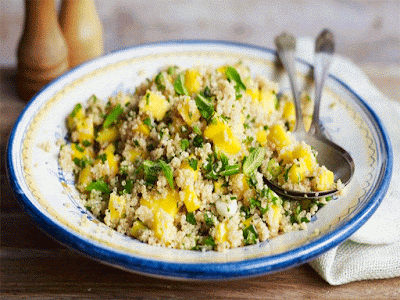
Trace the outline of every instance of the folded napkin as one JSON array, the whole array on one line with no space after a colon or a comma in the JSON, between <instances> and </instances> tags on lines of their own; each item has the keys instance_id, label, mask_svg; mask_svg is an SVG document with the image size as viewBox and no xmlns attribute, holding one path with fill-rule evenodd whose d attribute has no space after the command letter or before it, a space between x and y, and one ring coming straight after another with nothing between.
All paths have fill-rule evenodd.
<instances>
[{"instance_id":1,"label":"folded napkin","mask_svg":"<svg viewBox=\"0 0 400 300\"><path fill-rule=\"evenodd\" d=\"M346 83L367 102L380 118L388 133L393 147L394 157L393 173L388 192L378 209L368 221L345 242L310 262L311 266L329 283L333 285L339 285L354 281L370 279L379 279L400 276L400 136L397 131L400 126L400 103L389 100L377 89L373 86L364 73L348 59L336 54L331 66L330 73ZM313 64L314 48L314 43L313 39L307 37L298 39L297 46L297 57Z\"/></svg>"}]
</instances>

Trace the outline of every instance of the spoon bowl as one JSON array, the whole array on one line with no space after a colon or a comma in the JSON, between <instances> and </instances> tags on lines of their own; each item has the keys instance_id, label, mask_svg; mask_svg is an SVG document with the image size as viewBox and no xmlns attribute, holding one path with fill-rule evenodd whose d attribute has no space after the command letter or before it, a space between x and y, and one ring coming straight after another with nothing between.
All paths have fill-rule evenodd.
<instances>
[{"instance_id":1,"label":"spoon bowl","mask_svg":"<svg viewBox=\"0 0 400 300\"><path fill-rule=\"evenodd\" d=\"M295 80L295 69L294 65L295 57L295 38L291 35L283 33L275 39L279 58L288 74L294 100L296 113L296 121L294 129L292 133L297 140L304 141L316 150L319 164L325 166L335 174L334 180L338 182L338 186L343 187L349 183L354 173L355 166L352 158L347 151L327 138L321 128L319 120L319 110L324 82L327 77L329 68L334 51L334 42L333 35L330 31L325 29L321 32L316 41L314 74L315 88L314 108L312 121L308 132L304 127L300 99ZM330 196L338 192L338 188L330 190L305 192L293 190L288 190L281 187L272 181L267 180L268 186L279 195L290 198L317 198Z\"/></svg>"}]
</instances>

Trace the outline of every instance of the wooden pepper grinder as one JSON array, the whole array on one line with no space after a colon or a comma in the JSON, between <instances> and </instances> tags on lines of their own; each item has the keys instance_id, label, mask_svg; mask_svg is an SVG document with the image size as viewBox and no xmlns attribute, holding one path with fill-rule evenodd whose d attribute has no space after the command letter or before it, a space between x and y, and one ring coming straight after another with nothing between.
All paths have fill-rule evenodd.
<instances>
[{"instance_id":1,"label":"wooden pepper grinder","mask_svg":"<svg viewBox=\"0 0 400 300\"><path fill-rule=\"evenodd\" d=\"M39 1L31 0L25 0L25 26L19 44L17 52L18 65L17 70L17 90L20 97L27 101L35 94L46 84L63 73L68 69L68 49L59 25L54 0L43 0Z\"/></svg>"},{"instance_id":2,"label":"wooden pepper grinder","mask_svg":"<svg viewBox=\"0 0 400 300\"><path fill-rule=\"evenodd\" d=\"M61 6L60 18L59 19L61 28L67 43L69 52L69 55L68 59L70 68L103 54L103 37L102 26L93 0L63 0Z\"/></svg>"}]
</instances>

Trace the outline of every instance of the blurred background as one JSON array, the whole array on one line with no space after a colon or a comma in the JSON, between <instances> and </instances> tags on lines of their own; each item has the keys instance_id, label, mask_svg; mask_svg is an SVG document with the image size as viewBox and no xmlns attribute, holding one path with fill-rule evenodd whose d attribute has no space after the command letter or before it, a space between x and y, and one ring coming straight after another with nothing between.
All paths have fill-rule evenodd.
<instances>
[{"instance_id":1,"label":"blurred background","mask_svg":"<svg viewBox=\"0 0 400 300\"><path fill-rule=\"evenodd\" d=\"M298 37L303 36L315 37L323 27L328 27L335 33L337 41L337 52L349 58L366 72L374 83L387 75L400 79L400 1L334 0L311 1L307 0L189 0L171 0L167 1L153 0L120 0L114 1L96 0L96 7L103 25L105 53L139 44L174 39L213 39L235 41L270 47L274 47L273 40L275 36L285 30ZM2 67L15 67L17 46L24 25L24 0L3 0L1 4L0 23L1 56L0 61ZM388 96L393 97L399 94L399 81L395 81ZM59 5L61 1L55 1Z\"/></svg>"}]
</instances>

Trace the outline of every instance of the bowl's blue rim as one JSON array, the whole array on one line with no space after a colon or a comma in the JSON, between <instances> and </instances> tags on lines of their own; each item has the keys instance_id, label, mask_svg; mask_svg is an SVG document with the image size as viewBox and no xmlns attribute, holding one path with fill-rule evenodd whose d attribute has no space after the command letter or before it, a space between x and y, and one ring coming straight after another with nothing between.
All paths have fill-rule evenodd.
<instances>
[{"instance_id":1,"label":"bowl's blue rim","mask_svg":"<svg viewBox=\"0 0 400 300\"><path fill-rule=\"evenodd\" d=\"M62 244L84 255L101 262L133 272L159 277L178 279L207 280L218 280L258 276L282 270L302 264L318 256L343 242L349 237L362 225L367 221L380 204L389 187L393 166L393 152L389 137L380 119L367 103L351 88L335 76L329 76L342 85L360 101L369 113L382 137L381 145L382 153L382 167L379 175L381 184L376 188L369 201L364 208L353 216L350 220L333 231L307 244L284 253L242 261L219 263L178 263L138 257L121 252L117 252L113 249L93 241L85 239L62 227L49 217L41 213L39 209L32 204L23 192L17 177L13 162L13 151L17 130L21 121L30 107L44 90L49 88L73 72L78 66L63 75L43 88L27 105L18 118L9 137L6 153L7 161L7 173L10 184L20 204L30 216L38 227L51 237ZM276 51L265 47L235 42L215 40L174 40L146 44L115 51L92 61L101 60L108 56L144 47L163 46L182 44L210 44L232 46L267 52L276 55ZM300 62L312 67L308 62L299 59Z\"/></svg>"}]
</instances>

